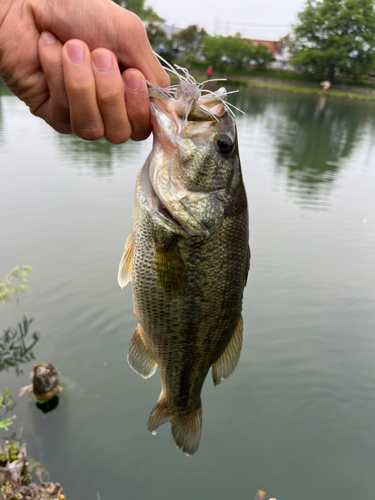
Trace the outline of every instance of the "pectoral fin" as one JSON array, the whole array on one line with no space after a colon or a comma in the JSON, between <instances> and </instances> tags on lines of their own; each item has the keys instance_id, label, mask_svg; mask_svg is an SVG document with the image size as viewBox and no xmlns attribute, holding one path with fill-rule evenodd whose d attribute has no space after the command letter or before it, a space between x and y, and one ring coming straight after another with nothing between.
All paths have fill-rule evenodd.
<instances>
[{"instance_id":1,"label":"pectoral fin","mask_svg":"<svg viewBox=\"0 0 375 500\"><path fill-rule=\"evenodd\" d=\"M232 374L236 367L240 357L243 337L243 320L241 315L238 321L234 332L226 348L218 360L212 365L211 369L214 385L216 386L220 383L222 379L227 379Z\"/></svg>"},{"instance_id":2,"label":"pectoral fin","mask_svg":"<svg viewBox=\"0 0 375 500\"><path fill-rule=\"evenodd\" d=\"M121 288L124 288L131 279L131 275L133 256L133 240L131 232L126 242L125 249L121 260L119 265L118 278L118 283Z\"/></svg>"},{"instance_id":3,"label":"pectoral fin","mask_svg":"<svg viewBox=\"0 0 375 500\"><path fill-rule=\"evenodd\" d=\"M153 359L148 349L142 336L141 331L140 325L138 325L135 333L131 341L128 352L128 362L131 368L140 375L144 378L148 378L152 376L156 371L157 365Z\"/></svg>"},{"instance_id":4,"label":"pectoral fin","mask_svg":"<svg viewBox=\"0 0 375 500\"><path fill-rule=\"evenodd\" d=\"M175 239L171 237L171 240L162 245L155 243L156 270L158 278L160 284L166 292L172 295L178 295L182 294L186 291L187 281L187 273L179 248Z\"/></svg>"}]
</instances>

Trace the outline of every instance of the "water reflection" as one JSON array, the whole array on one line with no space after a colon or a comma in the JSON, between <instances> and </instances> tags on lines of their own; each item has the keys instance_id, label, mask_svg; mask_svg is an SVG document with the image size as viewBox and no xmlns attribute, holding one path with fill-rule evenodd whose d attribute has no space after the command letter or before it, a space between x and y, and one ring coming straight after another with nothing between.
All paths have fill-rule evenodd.
<instances>
[{"instance_id":1,"label":"water reflection","mask_svg":"<svg viewBox=\"0 0 375 500\"><path fill-rule=\"evenodd\" d=\"M36 403L36 407L45 414L50 412L57 408L59 404L59 397L60 396L56 395L54 397L47 401L43 402L37 401Z\"/></svg>"},{"instance_id":2,"label":"water reflection","mask_svg":"<svg viewBox=\"0 0 375 500\"><path fill-rule=\"evenodd\" d=\"M138 153L140 145L131 141L122 145L114 145L102 139L92 142L83 140L73 135L64 135L56 134L58 147L70 164L76 168L83 169L90 169L96 176L106 176L113 175L113 170L119 166L123 166L129 162L129 158Z\"/></svg>"},{"instance_id":3,"label":"water reflection","mask_svg":"<svg viewBox=\"0 0 375 500\"><path fill-rule=\"evenodd\" d=\"M14 368L18 376L24 372L20 368L21 364L29 362L35 359L35 357L32 350L38 341L39 339L39 335L36 331L31 334L32 340L30 344L26 346L25 338L30 332L30 326L33 321L33 318L27 319L25 316L22 321L18 323L18 328L13 328L11 327L4 331L0 339L0 372L4 370L7 371L11 368Z\"/></svg>"},{"instance_id":4,"label":"water reflection","mask_svg":"<svg viewBox=\"0 0 375 500\"><path fill-rule=\"evenodd\" d=\"M245 120L251 121L248 126L256 132L258 123L253 123L256 117L262 121L262 146L267 141L275 153L275 162L273 167L278 175L278 180L287 186L287 194L304 206L310 208L321 208L325 206L341 170L347 166L347 161L361 144L365 128L370 128L369 132L374 136L375 129L373 115L375 108L373 103L329 98L324 96L299 96L295 98L291 93L263 92L242 88L240 94L231 95L231 102L246 112ZM268 131L268 138L264 131Z\"/></svg>"},{"instance_id":5,"label":"water reflection","mask_svg":"<svg viewBox=\"0 0 375 500\"><path fill-rule=\"evenodd\" d=\"M356 106L342 106L322 96L317 100L298 100L290 103L285 112L279 119L275 128L275 134L277 150L277 170L287 174L287 183L288 189L292 196L297 196L302 203L309 206L324 202L329 195L335 180L344 164L343 160L349 157L352 153L366 120L363 115L359 115Z\"/></svg>"}]
</instances>

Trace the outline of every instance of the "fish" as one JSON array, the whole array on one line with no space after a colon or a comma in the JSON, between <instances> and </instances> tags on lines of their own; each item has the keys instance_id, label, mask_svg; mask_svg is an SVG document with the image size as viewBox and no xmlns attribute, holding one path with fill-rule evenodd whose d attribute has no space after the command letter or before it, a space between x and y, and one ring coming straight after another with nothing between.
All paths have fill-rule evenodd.
<instances>
[{"instance_id":1,"label":"fish","mask_svg":"<svg viewBox=\"0 0 375 500\"><path fill-rule=\"evenodd\" d=\"M161 380L161 394L151 413L147 427L154 435L160 425L169 422L176 445L187 455L193 455L199 447L202 424L201 390L210 368L214 386L230 376L239 361L243 336L242 301L250 265L248 206L241 170L236 124L233 118L234 113L227 101L228 92L223 87L214 92L203 88L184 68L168 66L179 78L178 84L165 89L148 82L153 140L152 150L137 177L131 229L119 267L118 281L121 288L131 281L133 291L134 311L138 324L128 351L128 362L131 368L144 378L150 378L159 369Z\"/></svg>"}]
</instances>

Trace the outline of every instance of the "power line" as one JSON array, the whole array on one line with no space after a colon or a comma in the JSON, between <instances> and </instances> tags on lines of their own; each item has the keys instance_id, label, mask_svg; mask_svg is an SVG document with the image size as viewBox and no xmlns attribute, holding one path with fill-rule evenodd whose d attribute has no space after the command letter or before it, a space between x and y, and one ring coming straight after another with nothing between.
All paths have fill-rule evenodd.
<instances>
[{"instance_id":1,"label":"power line","mask_svg":"<svg viewBox=\"0 0 375 500\"><path fill-rule=\"evenodd\" d=\"M225 26L230 26L234 25L237 26L256 27L263 28L282 27L288 27L292 24L289 23L285 24L257 24L239 23L231 22L225 23L205 22L206 25Z\"/></svg>"}]
</instances>

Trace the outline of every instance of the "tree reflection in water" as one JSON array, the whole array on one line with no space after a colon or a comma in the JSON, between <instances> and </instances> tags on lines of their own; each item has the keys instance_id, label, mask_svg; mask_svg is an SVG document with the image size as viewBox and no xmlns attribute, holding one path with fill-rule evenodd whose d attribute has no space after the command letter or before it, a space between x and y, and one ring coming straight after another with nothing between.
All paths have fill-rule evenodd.
<instances>
[{"instance_id":1,"label":"tree reflection in water","mask_svg":"<svg viewBox=\"0 0 375 500\"><path fill-rule=\"evenodd\" d=\"M269 149L275 150L275 170L283 181L285 177L289 195L307 208L321 209L325 207L341 170L347 166L346 162L360 145L362 137L366 132L375 137L375 120L373 114L374 107L372 102L344 99L337 99L326 96L294 95L288 92L275 92L252 89L241 89L240 94L230 95L230 102L247 112L243 119L251 121L245 128L248 135L259 130L268 130L271 137L261 136L261 141L269 141ZM369 149L373 150L373 143Z\"/></svg>"},{"instance_id":2,"label":"tree reflection in water","mask_svg":"<svg viewBox=\"0 0 375 500\"><path fill-rule=\"evenodd\" d=\"M56 135L59 149L63 152L64 158L68 160L69 164L77 168L84 168L89 169L97 176L108 176L113 175L113 170L118 166L123 166L128 163L131 156L139 154L139 143L130 141L125 144L118 145L114 145L106 141L104 138L96 141L86 141L74 135L61 135Z\"/></svg>"},{"instance_id":3,"label":"tree reflection in water","mask_svg":"<svg viewBox=\"0 0 375 500\"><path fill-rule=\"evenodd\" d=\"M283 115L279 117L275 131L277 150L277 171L285 171L287 167L287 184L291 195L297 195L301 203L311 206L323 205L331 190L334 182L344 165L343 160L347 159L352 154L363 128L366 124L368 118L357 112L359 103L353 106L348 103L342 106L337 102L323 96L318 99L297 100L288 106Z\"/></svg>"}]
</instances>

